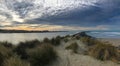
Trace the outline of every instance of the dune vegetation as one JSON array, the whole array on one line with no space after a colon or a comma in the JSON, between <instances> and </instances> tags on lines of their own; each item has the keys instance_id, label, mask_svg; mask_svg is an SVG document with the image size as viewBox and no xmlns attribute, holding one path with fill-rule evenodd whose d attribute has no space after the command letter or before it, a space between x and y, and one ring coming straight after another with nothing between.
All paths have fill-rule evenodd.
<instances>
[{"instance_id":1,"label":"dune vegetation","mask_svg":"<svg viewBox=\"0 0 120 66\"><path fill-rule=\"evenodd\" d=\"M77 43L73 43L71 44L64 49L71 49L73 53L77 53L78 45Z\"/></svg>"},{"instance_id":2,"label":"dune vegetation","mask_svg":"<svg viewBox=\"0 0 120 66\"><path fill-rule=\"evenodd\" d=\"M120 56L117 49L113 46L111 44L107 44L103 43L105 44L101 43L99 43L95 45L90 48L88 54L89 52L89 55L94 57L95 58L99 59L100 60L104 60L102 61L107 60L113 60L120 61Z\"/></svg>"},{"instance_id":3,"label":"dune vegetation","mask_svg":"<svg viewBox=\"0 0 120 66\"><path fill-rule=\"evenodd\" d=\"M56 36L56 39L54 40L58 40L53 44L51 44L53 41L47 38L46 37L43 41L35 40L27 41L18 43L18 45L14 45L11 43L4 41L6 42L0 42L0 66L43 66L47 65L51 63L57 59L57 53L54 48L53 46L54 46L58 45L56 44L57 42L59 46L59 42L60 42ZM48 42L45 41L50 41L50 43Z\"/></svg>"},{"instance_id":4,"label":"dune vegetation","mask_svg":"<svg viewBox=\"0 0 120 66\"><path fill-rule=\"evenodd\" d=\"M119 62L120 60L120 53L118 51L120 50L118 49L114 46L108 42L103 42L96 39L92 37L90 37L86 35L86 36L80 38L80 42L81 41L85 44L86 44L87 47L88 45L88 52L87 50L88 55L89 55L99 60L105 61L106 60L111 60L117 62Z\"/></svg>"},{"instance_id":5,"label":"dune vegetation","mask_svg":"<svg viewBox=\"0 0 120 66\"><path fill-rule=\"evenodd\" d=\"M13 44L6 41L2 42L0 42L0 66L49 66L49 64L51 64L55 62L59 58L58 51L59 50L56 50L57 47L62 46L63 42L64 44L68 44L65 48L65 50L72 50L73 53L78 54L80 53L78 53L80 50L80 45L81 47L80 43L76 42L72 42L71 44L71 41L78 41L82 42L85 46L85 51L83 51L86 55L102 61L109 61L107 60L113 61L118 63L119 61L120 63L120 54L119 49L115 47L111 44L106 42L102 42L98 40L97 39L87 35L87 34L84 33L86 32L81 32L81 33L74 35L70 35L72 36L68 35L63 37L58 36L50 39L46 38L41 41L37 40L37 39L29 41L21 42L16 45ZM82 47L81 51L83 49Z\"/></svg>"}]
</instances>

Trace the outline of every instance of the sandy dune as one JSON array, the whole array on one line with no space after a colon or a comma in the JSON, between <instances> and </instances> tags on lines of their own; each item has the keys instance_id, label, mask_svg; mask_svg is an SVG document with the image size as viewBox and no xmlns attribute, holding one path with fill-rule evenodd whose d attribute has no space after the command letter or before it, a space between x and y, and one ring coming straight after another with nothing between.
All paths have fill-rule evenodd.
<instances>
[{"instance_id":1,"label":"sandy dune","mask_svg":"<svg viewBox=\"0 0 120 66\"><path fill-rule=\"evenodd\" d=\"M77 40L72 40L68 42L67 43L63 42L62 43L60 46L55 48L58 53L59 56L58 60L51 65L48 66L120 66L120 65L111 61L105 61L103 62L93 58L94 57L86 56L88 55L79 54L75 54L70 51L72 50L64 50L66 49L64 48L73 42L77 42L79 44L79 48L83 50L81 51L85 50L86 50L86 49L85 45L81 42Z\"/></svg>"}]
</instances>

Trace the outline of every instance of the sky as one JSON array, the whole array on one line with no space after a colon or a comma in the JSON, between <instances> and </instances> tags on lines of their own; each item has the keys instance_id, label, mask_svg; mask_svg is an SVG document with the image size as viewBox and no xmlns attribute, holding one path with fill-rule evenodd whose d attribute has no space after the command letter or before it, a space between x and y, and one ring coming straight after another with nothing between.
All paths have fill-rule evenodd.
<instances>
[{"instance_id":1,"label":"sky","mask_svg":"<svg viewBox=\"0 0 120 66\"><path fill-rule=\"evenodd\" d=\"M120 30L119 25L120 27L120 0L0 0L0 29L25 30Z\"/></svg>"}]
</instances>

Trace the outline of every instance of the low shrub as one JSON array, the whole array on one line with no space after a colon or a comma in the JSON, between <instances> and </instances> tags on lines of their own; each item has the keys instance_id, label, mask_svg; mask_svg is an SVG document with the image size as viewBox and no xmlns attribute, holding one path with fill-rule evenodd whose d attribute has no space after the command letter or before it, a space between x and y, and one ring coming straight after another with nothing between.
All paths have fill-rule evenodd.
<instances>
[{"instance_id":1,"label":"low shrub","mask_svg":"<svg viewBox=\"0 0 120 66\"><path fill-rule=\"evenodd\" d=\"M46 43L47 44L51 44L55 46L61 45L60 44L62 37L58 36L56 37L51 39L45 38L43 40L43 44Z\"/></svg>"},{"instance_id":2,"label":"low shrub","mask_svg":"<svg viewBox=\"0 0 120 66\"><path fill-rule=\"evenodd\" d=\"M23 59L27 59L28 57L27 52L26 54L26 49L31 48L33 48L41 44L42 43L38 40L32 40L30 41L20 42L13 50L13 52L20 56L22 60Z\"/></svg>"},{"instance_id":3,"label":"low shrub","mask_svg":"<svg viewBox=\"0 0 120 66\"><path fill-rule=\"evenodd\" d=\"M50 43L51 42L50 39L46 38L44 38L43 41L45 43Z\"/></svg>"},{"instance_id":4,"label":"low shrub","mask_svg":"<svg viewBox=\"0 0 120 66\"><path fill-rule=\"evenodd\" d=\"M29 62L30 60L31 66L44 66L55 60L57 57L57 53L56 52L50 44L44 44L39 47L35 48L31 50L29 50L28 54L30 57Z\"/></svg>"},{"instance_id":5,"label":"low shrub","mask_svg":"<svg viewBox=\"0 0 120 66\"><path fill-rule=\"evenodd\" d=\"M58 45L60 45L61 39L60 35L59 37L58 35L55 39L56 42L54 42Z\"/></svg>"},{"instance_id":6,"label":"low shrub","mask_svg":"<svg viewBox=\"0 0 120 66\"><path fill-rule=\"evenodd\" d=\"M68 43L67 42L69 41L68 38L64 38L64 42Z\"/></svg>"},{"instance_id":7,"label":"low shrub","mask_svg":"<svg viewBox=\"0 0 120 66\"><path fill-rule=\"evenodd\" d=\"M27 56L26 48L24 48L17 46L19 47L17 47L12 51L16 54L19 55L21 59L28 59L28 54Z\"/></svg>"},{"instance_id":8,"label":"low shrub","mask_svg":"<svg viewBox=\"0 0 120 66\"><path fill-rule=\"evenodd\" d=\"M57 38L52 38L51 40L51 44L55 46L56 46L60 45L61 41L61 37L59 36L55 37Z\"/></svg>"},{"instance_id":9,"label":"low shrub","mask_svg":"<svg viewBox=\"0 0 120 66\"><path fill-rule=\"evenodd\" d=\"M77 53L78 45L77 43L73 43L71 44L64 49L70 49L75 53Z\"/></svg>"},{"instance_id":10,"label":"low shrub","mask_svg":"<svg viewBox=\"0 0 120 66\"><path fill-rule=\"evenodd\" d=\"M39 44L40 44L42 43L38 40L36 39L34 40L22 42L21 41L18 45L18 47L25 48L33 48L37 46Z\"/></svg>"},{"instance_id":11,"label":"low shrub","mask_svg":"<svg viewBox=\"0 0 120 66\"><path fill-rule=\"evenodd\" d=\"M56 44L55 38L52 38L51 40L51 44L53 45L57 45Z\"/></svg>"}]
</instances>

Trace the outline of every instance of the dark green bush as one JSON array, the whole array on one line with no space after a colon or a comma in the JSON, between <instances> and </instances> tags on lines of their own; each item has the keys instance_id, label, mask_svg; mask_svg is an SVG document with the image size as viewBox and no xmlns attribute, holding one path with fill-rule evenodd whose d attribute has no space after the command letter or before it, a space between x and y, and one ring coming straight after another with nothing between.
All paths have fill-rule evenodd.
<instances>
[{"instance_id":1,"label":"dark green bush","mask_svg":"<svg viewBox=\"0 0 120 66\"><path fill-rule=\"evenodd\" d=\"M59 36L55 37L57 38L53 38L50 40L52 45L56 46L60 45L61 41L61 37Z\"/></svg>"},{"instance_id":2,"label":"dark green bush","mask_svg":"<svg viewBox=\"0 0 120 66\"><path fill-rule=\"evenodd\" d=\"M46 43L50 43L51 42L50 39L46 38L44 38L43 42Z\"/></svg>"},{"instance_id":3,"label":"dark green bush","mask_svg":"<svg viewBox=\"0 0 120 66\"><path fill-rule=\"evenodd\" d=\"M27 56L26 48L24 48L17 46L19 47L17 47L12 51L15 53L20 56L21 59L28 59L28 54Z\"/></svg>"},{"instance_id":4,"label":"dark green bush","mask_svg":"<svg viewBox=\"0 0 120 66\"><path fill-rule=\"evenodd\" d=\"M18 47L25 48L33 48L42 43L38 40L36 39L34 40L22 42L21 41L18 45Z\"/></svg>"},{"instance_id":5,"label":"dark green bush","mask_svg":"<svg viewBox=\"0 0 120 66\"><path fill-rule=\"evenodd\" d=\"M51 40L51 44L56 45L56 43L55 38L52 38Z\"/></svg>"},{"instance_id":6,"label":"dark green bush","mask_svg":"<svg viewBox=\"0 0 120 66\"><path fill-rule=\"evenodd\" d=\"M77 43L73 43L71 44L64 49L70 49L75 53L77 53L78 45Z\"/></svg>"},{"instance_id":7,"label":"dark green bush","mask_svg":"<svg viewBox=\"0 0 120 66\"><path fill-rule=\"evenodd\" d=\"M55 43L56 45L60 45L61 39L60 35L59 37L58 35L55 39Z\"/></svg>"},{"instance_id":8,"label":"dark green bush","mask_svg":"<svg viewBox=\"0 0 120 66\"><path fill-rule=\"evenodd\" d=\"M23 59L27 59L28 57L27 52L26 54L26 49L31 48L33 48L39 45L41 45L41 42L38 40L33 40L29 41L21 42L14 48L13 52L20 56L22 60Z\"/></svg>"},{"instance_id":9,"label":"dark green bush","mask_svg":"<svg viewBox=\"0 0 120 66\"><path fill-rule=\"evenodd\" d=\"M29 61L30 59L31 66L44 66L55 60L57 57L57 56L56 52L50 44L44 44L39 47L35 48L31 50L30 49L28 53L30 57Z\"/></svg>"}]
</instances>

